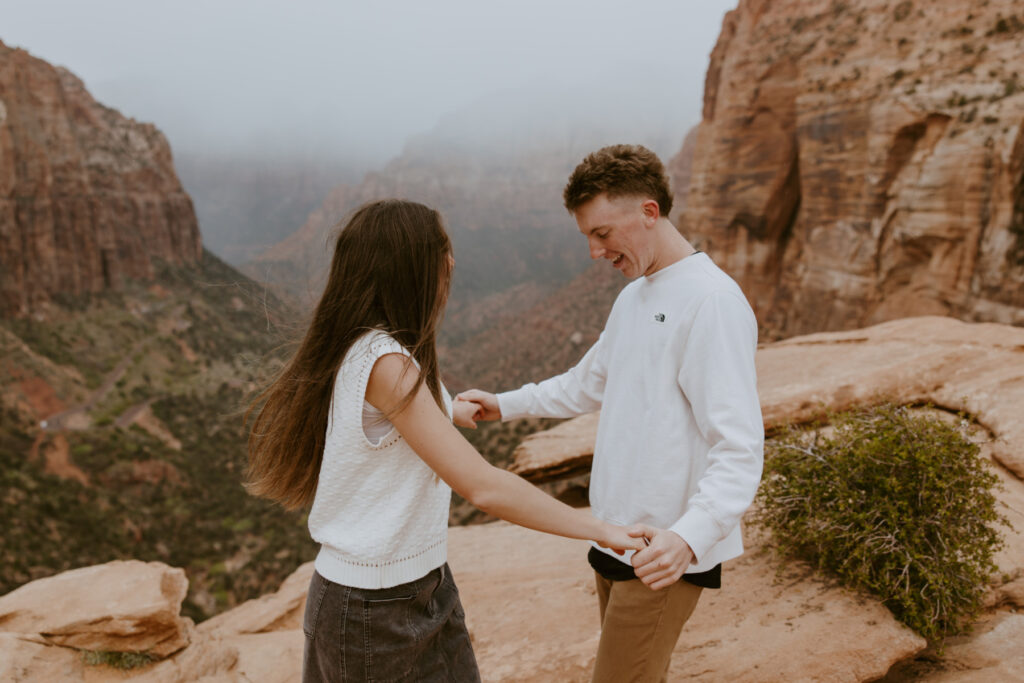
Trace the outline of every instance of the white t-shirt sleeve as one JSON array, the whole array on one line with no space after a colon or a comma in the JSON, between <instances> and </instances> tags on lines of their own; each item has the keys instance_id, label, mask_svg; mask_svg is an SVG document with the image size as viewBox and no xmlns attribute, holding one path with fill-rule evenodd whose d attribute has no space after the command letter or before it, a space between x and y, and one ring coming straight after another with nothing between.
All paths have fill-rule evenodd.
<instances>
[{"instance_id":1,"label":"white t-shirt sleeve","mask_svg":"<svg viewBox=\"0 0 1024 683\"><path fill-rule=\"evenodd\" d=\"M538 383L529 383L516 390L498 394L497 398L503 421L529 416L566 418L600 410L606 379L606 368L602 343L605 337L603 332L598 340L587 352L577 365L566 372Z\"/></svg>"},{"instance_id":2,"label":"white t-shirt sleeve","mask_svg":"<svg viewBox=\"0 0 1024 683\"><path fill-rule=\"evenodd\" d=\"M762 473L764 433L756 381L755 356L757 341L757 324L749 305L741 295L729 292L714 292L701 304L685 343L678 383L691 405L698 428L709 445L708 465L684 514L670 529L684 539L693 551L696 561L731 532L753 500Z\"/></svg>"}]
</instances>

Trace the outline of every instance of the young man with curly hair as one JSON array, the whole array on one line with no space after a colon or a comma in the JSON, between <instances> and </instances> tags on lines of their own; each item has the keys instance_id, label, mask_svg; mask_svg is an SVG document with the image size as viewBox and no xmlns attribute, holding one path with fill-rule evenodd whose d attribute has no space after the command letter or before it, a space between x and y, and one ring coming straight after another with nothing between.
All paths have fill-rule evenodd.
<instances>
[{"instance_id":1,"label":"young man with curly hair","mask_svg":"<svg viewBox=\"0 0 1024 683\"><path fill-rule=\"evenodd\" d=\"M565 206L574 217L594 259L603 259L632 281L617 297L601 336L577 365L561 375L497 395L473 389L459 396L479 404L478 418L508 420L527 416L570 417L601 409L590 481L590 502L594 516L612 523L633 526L633 535L647 538L648 547L621 557L594 545L588 558L595 572L602 628L593 681L664 681L675 645L704 588L720 588L722 563L743 553L739 520L751 502L760 479L763 457L763 425L757 393L754 359L758 324L740 287L683 236L668 219L673 200L662 162L643 146L615 145L591 153L574 170L564 191Z\"/></svg>"}]
</instances>

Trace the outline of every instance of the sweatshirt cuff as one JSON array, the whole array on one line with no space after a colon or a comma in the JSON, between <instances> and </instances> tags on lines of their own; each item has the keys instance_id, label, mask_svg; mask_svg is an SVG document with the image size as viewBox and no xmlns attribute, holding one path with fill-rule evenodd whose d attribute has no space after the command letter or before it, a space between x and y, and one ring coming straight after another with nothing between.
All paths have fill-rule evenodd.
<instances>
[{"instance_id":1,"label":"sweatshirt cuff","mask_svg":"<svg viewBox=\"0 0 1024 683\"><path fill-rule=\"evenodd\" d=\"M527 416L529 415L528 411L529 397L524 389L520 389L504 392L496 395L502 422Z\"/></svg>"},{"instance_id":2,"label":"sweatshirt cuff","mask_svg":"<svg viewBox=\"0 0 1024 683\"><path fill-rule=\"evenodd\" d=\"M721 538L718 525L714 518L704 509L696 505L691 505L685 514L674 524L669 529L681 537L689 546L694 556L693 564L699 563L705 555Z\"/></svg>"}]
</instances>

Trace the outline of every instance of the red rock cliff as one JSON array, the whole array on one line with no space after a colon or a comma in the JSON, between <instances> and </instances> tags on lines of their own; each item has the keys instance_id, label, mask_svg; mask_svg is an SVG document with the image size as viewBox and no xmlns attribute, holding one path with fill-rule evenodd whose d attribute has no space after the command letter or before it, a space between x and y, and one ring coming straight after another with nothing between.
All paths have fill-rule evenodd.
<instances>
[{"instance_id":1,"label":"red rock cliff","mask_svg":"<svg viewBox=\"0 0 1024 683\"><path fill-rule=\"evenodd\" d=\"M978 4L929 1L742 0L726 17L711 59L685 211L675 217L685 234L701 243L743 286L764 328L774 336L853 327L909 315L944 314L966 319L1024 324L1024 62L1024 11L1017 0L987 0Z\"/></svg>"},{"instance_id":2,"label":"red rock cliff","mask_svg":"<svg viewBox=\"0 0 1024 683\"><path fill-rule=\"evenodd\" d=\"M0 314L27 315L34 306L59 293L93 292L116 287L124 278L152 278L156 259L185 264L200 258L202 246L193 204L175 175L168 141L153 125L136 122L96 102L73 74L0 43L0 280Z\"/></svg>"}]
</instances>

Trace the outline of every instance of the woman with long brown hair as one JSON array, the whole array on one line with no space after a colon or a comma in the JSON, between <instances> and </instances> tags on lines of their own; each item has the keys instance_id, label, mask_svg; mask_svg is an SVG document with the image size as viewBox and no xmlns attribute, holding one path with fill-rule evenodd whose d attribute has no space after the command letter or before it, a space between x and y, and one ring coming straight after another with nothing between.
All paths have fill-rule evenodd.
<instances>
[{"instance_id":1,"label":"woman with long brown hair","mask_svg":"<svg viewBox=\"0 0 1024 683\"><path fill-rule=\"evenodd\" d=\"M480 680L458 595L446 562L447 520L452 488L483 511L523 526L572 538L589 539L614 549L640 549L643 540L631 537L626 530L556 501L515 475L487 463L451 424L473 427L477 404L451 400L440 380L435 343L455 263L439 213L414 201L384 200L365 205L354 214L338 235L327 285L298 351L254 404L256 413L249 439L248 490L294 509L312 503L308 524L313 539L321 544L306 604L303 681L420 680Z\"/></svg>"}]
</instances>

